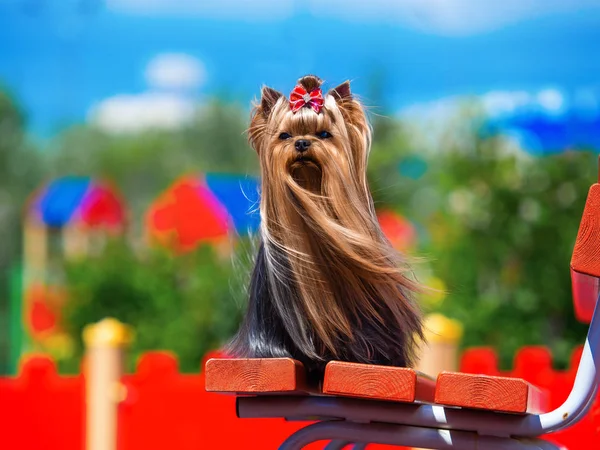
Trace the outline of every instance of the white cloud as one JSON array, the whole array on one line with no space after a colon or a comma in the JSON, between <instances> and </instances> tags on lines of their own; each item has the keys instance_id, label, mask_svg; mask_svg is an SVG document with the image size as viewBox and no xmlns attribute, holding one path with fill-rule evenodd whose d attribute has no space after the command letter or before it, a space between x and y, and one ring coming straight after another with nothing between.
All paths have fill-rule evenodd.
<instances>
[{"instance_id":1,"label":"white cloud","mask_svg":"<svg viewBox=\"0 0 600 450\"><path fill-rule=\"evenodd\" d=\"M480 97L486 113L492 117L496 117L513 114L521 112L534 112L549 115L559 115L564 113L567 107L567 99L564 93L560 90L556 88L546 88L537 92L531 93L520 91L495 91L487 93Z\"/></svg>"},{"instance_id":2,"label":"white cloud","mask_svg":"<svg viewBox=\"0 0 600 450\"><path fill-rule=\"evenodd\" d=\"M504 116L508 116L518 113L539 113L556 116L564 113L569 105L569 98L558 88L546 88L536 92L518 91L491 91L475 97L467 97L455 96L438 99L434 101L414 104L400 111L400 115L410 119L439 121L453 118L461 108L465 106L466 101L472 100L480 104L485 114L490 117L497 118ZM572 107L579 108L579 104Z\"/></svg>"},{"instance_id":3,"label":"white cloud","mask_svg":"<svg viewBox=\"0 0 600 450\"><path fill-rule=\"evenodd\" d=\"M138 94L120 94L107 98L90 108L87 119L100 128L111 133L135 133L148 129L163 129L170 130L179 128L189 122L197 112L197 105L194 98L189 95L189 89L197 88L204 83L206 72L202 62L188 54L180 53L160 53L150 61L145 70L145 76L151 90Z\"/></svg>"},{"instance_id":4,"label":"white cloud","mask_svg":"<svg viewBox=\"0 0 600 450\"><path fill-rule=\"evenodd\" d=\"M400 117L408 119L415 119L424 122L433 122L435 123L447 120L455 116L462 98L453 96L427 102L415 103L404 108L399 113Z\"/></svg>"},{"instance_id":5,"label":"white cloud","mask_svg":"<svg viewBox=\"0 0 600 450\"><path fill-rule=\"evenodd\" d=\"M541 91L537 94L536 99L541 108L545 110L550 113L561 113L564 109L565 100L562 93L556 89L546 89Z\"/></svg>"},{"instance_id":6,"label":"white cloud","mask_svg":"<svg viewBox=\"0 0 600 450\"><path fill-rule=\"evenodd\" d=\"M254 21L268 21L277 20L291 16L294 8L294 0L162 0L106 0L106 4L109 9L118 12L141 15L170 15L175 16L180 15L213 18L249 20Z\"/></svg>"},{"instance_id":7,"label":"white cloud","mask_svg":"<svg viewBox=\"0 0 600 450\"><path fill-rule=\"evenodd\" d=\"M150 61L146 69L146 78L149 85L156 88L169 89L192 89L198 87L205 82L206 72L204 66L201 61L187 54L181 53L166 53L158 55Z\"/></svg>"},{"instance_id":8,"label":"white cloud","mask_svg":"<svg viewBox=\"0 0 600 450\"><path fill-rule=\"evenodd\" d=\"M119 95L107 98L90 109L89 118L92 123L105 131L112 133L135 133L147 129L175 129L187 123L193 118L195 111L194 103L176 94L148 92L136 95Z\"/></svg>"},{"instance_id":9,"label":"white cloud","mask_svg":"<svg viewBox=\"0 0 600 450\"><path fill-rule=\"evenodd\" d=\"M521 91L491 91L481 96L481 100L483 107L487 114L497 116L508 114L511 114L520 108L526 107L528 105L532 102L532 95L527 92Z\"/></svg>"},{"instance_id":10,"label":"white cloud","mask_svg":"<svg viewBox=\"0 0 600 450\"><path fill-rule=\"evenodd\" d=\"M471 134L471 119L479 117L483 113L488 118L499 120L515 115L541 114L552 117L557 117L569 111L578 112L581 107L562 91L556 88L546 88L536 92L516 91L491 91L478 96L455 96L438 99L433 101L413 104L399 111L399 115L409 126L418 138L418 145L427 151L437 152L442 141L449 145L454 142L456 148L467 148ZM535 134L521 129L506 129L502 131L506 139L505 146L507 150L516 154L521 152L521 148L535 149L542 148ZM592 90L586 90L586 101L591 104ZM600 92L596 92L596 99L600 99Z\"/></svg>"}]
</instances>

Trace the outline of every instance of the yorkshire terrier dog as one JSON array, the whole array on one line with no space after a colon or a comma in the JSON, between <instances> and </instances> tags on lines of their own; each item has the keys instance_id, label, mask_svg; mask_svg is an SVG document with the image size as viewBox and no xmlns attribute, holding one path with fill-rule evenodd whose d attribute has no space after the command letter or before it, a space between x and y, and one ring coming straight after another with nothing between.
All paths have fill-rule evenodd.
<instances>
[{"instance_id":1,"label":"yorkshire terrier dog","mask_svg":"<svg viewBox=\"0 0 600 450\"><path fill-rule=\"evenodd\" d=\"M249 142L259 155L261 168L260 235L261 242L250 283L248 309L240 329L228 347L229 354L239 357L290 357L303 362L313 383L321 380L327 361L334 360L396 366L411 366L418 343L423 339L421 315L412 295L419 289L404 260L392 247L379 226L366 175L367 163L371 141L371 129L362 106L352 95L348 81L322 95L320 78L310 75L300 78L289 99L267 86L263 88L260 102L253 109L249 131Z\"/></svg>"}]
</instances>

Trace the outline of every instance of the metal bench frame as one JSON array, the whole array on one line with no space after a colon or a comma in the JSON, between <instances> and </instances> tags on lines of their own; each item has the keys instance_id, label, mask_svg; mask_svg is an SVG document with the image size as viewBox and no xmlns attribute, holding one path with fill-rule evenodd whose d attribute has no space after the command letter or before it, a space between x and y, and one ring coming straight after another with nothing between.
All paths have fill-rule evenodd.
<instances>
[{"instance_id":1,"label":"metal bench frame","mask_svg":"<svg viewBox=\"0 0 600 450\"><path fill-rule=\"evenodd\" d=\"M597 301L573 387L566 401L559 407L547 413L519 415L471 409L463 409L423 403L401 403L315 395L311 396L272 396L238 397L236 405L238 418L268 418L283 417L289 420L318 420L303 428L293 434L280 446L280 450L296 450L318 440L329 440L328 450L341 449L352 443L355 449L362 449L367 443L374 443L436 449L560 449L561 447L535 437L570 427L585 415L593 403L600 381L600 295Z\"/></svg>"}]
</instances>

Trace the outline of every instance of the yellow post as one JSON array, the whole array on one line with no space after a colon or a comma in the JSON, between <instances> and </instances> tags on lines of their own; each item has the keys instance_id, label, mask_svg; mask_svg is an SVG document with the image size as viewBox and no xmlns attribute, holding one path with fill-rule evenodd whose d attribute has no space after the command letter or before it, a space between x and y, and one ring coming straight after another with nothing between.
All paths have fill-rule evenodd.
<instances>
[{"instance_id":1,"label":"yellow post","mask_svg":"<svg viewBox=\"0 0 600 450\"><path fill-rule=\"evenodd\" d=\"M86 425L86 450L117 450L117 405L123 398L123 390L120 380L123 370L123 357L124 349L131 340L131 329L115 319L107 318L95 324L89 325L84 329L83 336L86 347L86 398L87 402L86 409L87 414Z\"/></svg>"},{"instance_id":2,"label":"yellow post","mask_svg":"<svg viewBox=\"0 0 600 450\"><path fill-rule=\"evenodd\" d=\"M79 222L74 224L68 224L62 229L63 237L63 251L64 255L67 260L76 259L87 255L88 253L89 230L86 230Z\"/></svg>"},{"instance_id":3,"label":"yellow post","mask_svg":"<svg viewBox=\"0 0 600 450\"><path fill-rule=\"evenodd\" d=\"M416 369L435 378L441 371L456 371L458 367L458 349L460 341L462 337L463 329L462 325L457 321L446 317L440 314L435 313L428 315L425 319L425 335L427 343L422 353Z\"/></svg>"},{"instance_id":4,"label":"yellow post","mask_svg":"<svg viewBox=\"0 0 600 450\"><path fill-rule=\"evenodd\" d=\"M24 278L27 283L34 281L45 281L45 273L48 254L47 243L48 239L46 226L38 221L34 218L29 216L24 221L23 241L24 269Z\"/></svg>"}]
</instances>

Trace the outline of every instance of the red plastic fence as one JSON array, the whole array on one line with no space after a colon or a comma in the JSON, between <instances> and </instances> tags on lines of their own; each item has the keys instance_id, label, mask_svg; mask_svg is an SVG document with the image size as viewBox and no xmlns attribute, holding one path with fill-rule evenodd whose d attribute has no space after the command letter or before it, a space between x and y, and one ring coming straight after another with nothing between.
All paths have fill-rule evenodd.
<instances>
[{"instance_id":1,"label":"red plastic fence","mask_svg":"<svg viewBox=\"0 0 600 450\"><path fill-rule=\"evenodd\" d=\"M28 360L23 364L20 375L15 378L0 378L0 449L37 450L41 449L54 450L79 450L84 448L85 396L83 376L58 376L53 360L45 357L36 357Z\"/></svg>"},{"instance_id":2,"label":"red plastic fence","mask_svg":"<svg viewBox=\"0 0 600 450\"><path fill-rule=\"evenodd\" d=\"M204 374L179 374L176 359L166 353L155 352L144 355L139 364L136 373L124 376L122 380L127 389L127 395L119 408L119 450L163 450L168 447L179 450L220 449L275 449L291 433L305 424L275 419L236 419L234 397L204 392ZM17 378L0 378L0 448L27 450L84 450L85 397L83 376L58 376L52 361L43 356L27 360ZM460 371L521 377L549 391L551 409L561 404L571 390L581 349L573 355L571 369L563 372L552 370L550 354L546 348L530 347L520 351L516 357L514 370L507 372L499 372L495 353L489 349L472 349L463 354ZM597 399L593 411L573 428L565 432L547 437L552 441L564 444L571 450L595 448L600 439L600 403ZM322 445L313 445L312 449L322 448ZM376 449L385 446L368 446Z\"/></svg>"},{"instance_id":3,"label":"red plastic fence","mask_svg":"<svg viewBox=\"0 0 600 450\"><path fill-rule=\"evenodd\" d=\"M235 411L235 397L209 393L204 390L204 374L179 375L176 359L165 353L149 353L140 360L136 374L125 376L123 381L127 388L128 393L127 398L121 405L119 413L119 450L162 450L171 448L181 450L216 449L276 449L281 442L303 424L274 419L248 420L237 419Z\"/></svg>"}]
</instances>

